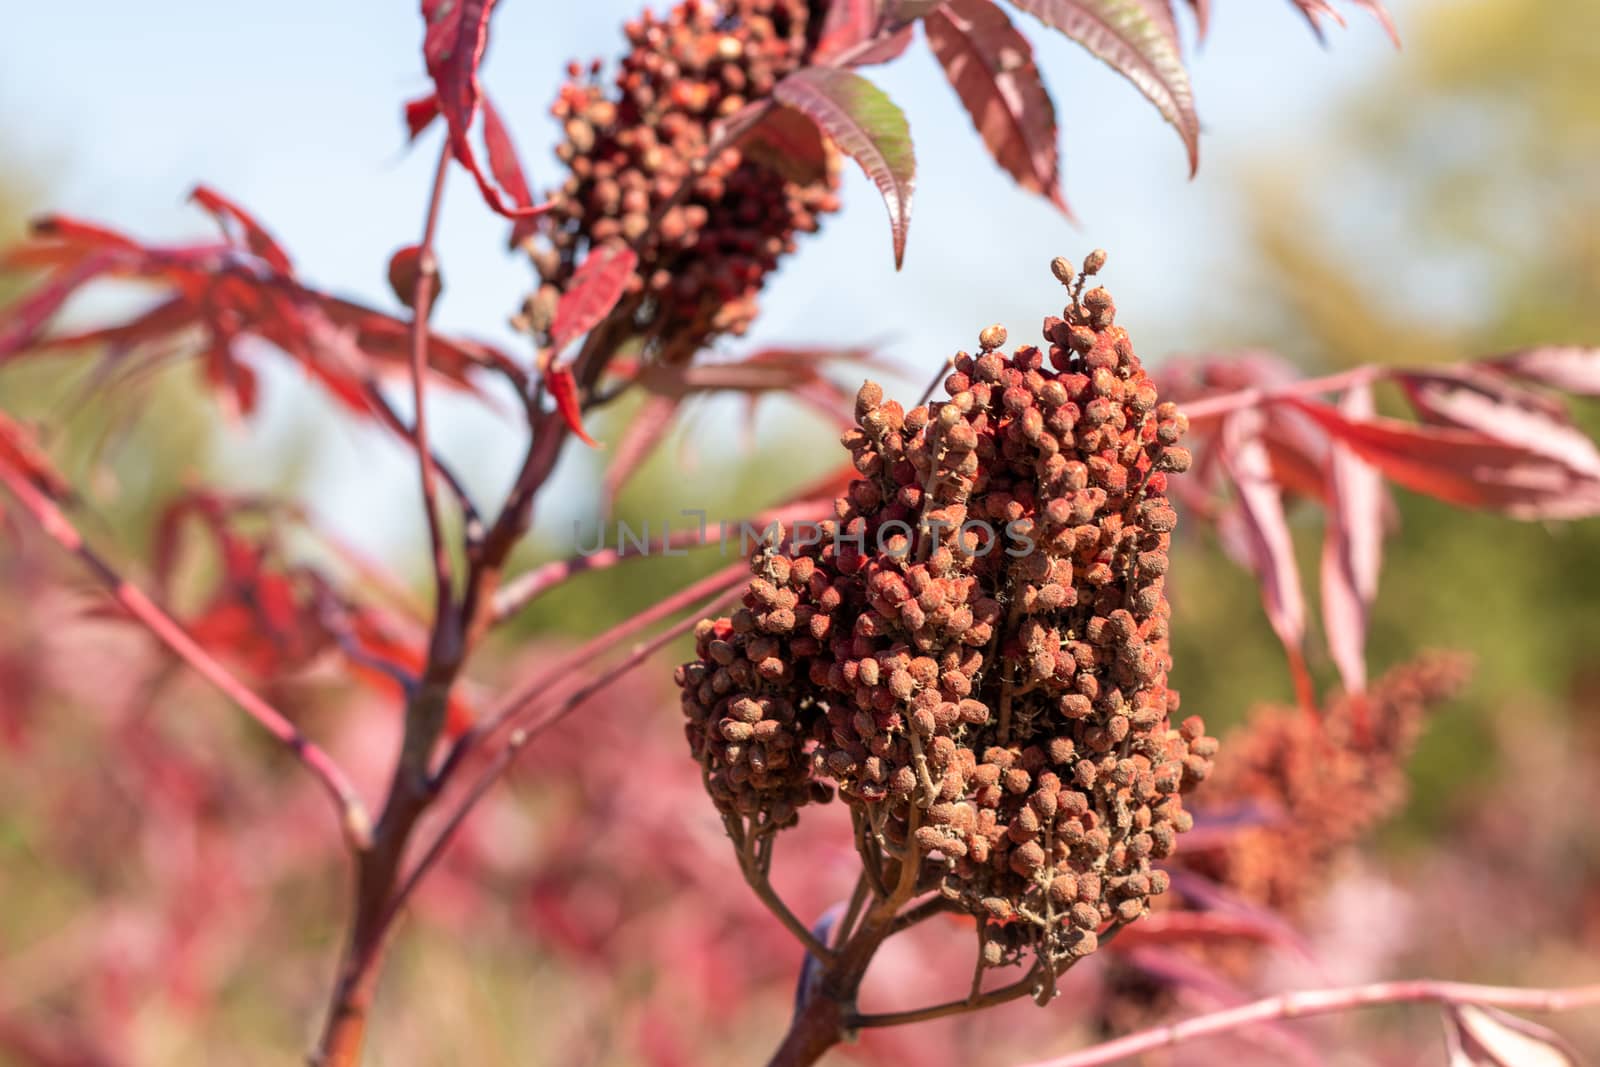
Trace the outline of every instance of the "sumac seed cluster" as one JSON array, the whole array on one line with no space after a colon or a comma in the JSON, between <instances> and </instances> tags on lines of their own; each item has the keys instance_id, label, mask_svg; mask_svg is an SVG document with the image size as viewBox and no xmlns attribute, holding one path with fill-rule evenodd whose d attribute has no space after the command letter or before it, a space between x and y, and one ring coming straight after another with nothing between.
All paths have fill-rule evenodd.
<instances>
[{"instance_id":1,"label":"sumac seed cluster","mask_svg":"<svg viewBox=\"0 0 1600 1067\"><path fill-rule=\"evenodd\" d=\"M1138 919L1168 879L1155 865L1192 824L1181 795L1209 774L1216 745L1197 716L1173 725L1179 695L1167 687L1169 607L1164 586L1175 514L1166 497L1167 477L1188 468L1183 415L1159 398L1116 318L1112 299L1059 258L1051 267L1072 294L1068 308L1044 321L1045 347L1022 346L1006 357L1001 327L983 330L978 354L959 353L944 384L948 399L905 410L869 381L857 395L856 426L842 438L858 474L814 545L793 540L759 552L741 610L697 629L697 659L678 671L689 742L717 807L758 827L782 827L833 786L854 811L864 863L917 862L920 880L981 922L987 964L1013 962L1030 950L1057 968L1093 951L1106 928Z\"/></svg>"}]
</instances>

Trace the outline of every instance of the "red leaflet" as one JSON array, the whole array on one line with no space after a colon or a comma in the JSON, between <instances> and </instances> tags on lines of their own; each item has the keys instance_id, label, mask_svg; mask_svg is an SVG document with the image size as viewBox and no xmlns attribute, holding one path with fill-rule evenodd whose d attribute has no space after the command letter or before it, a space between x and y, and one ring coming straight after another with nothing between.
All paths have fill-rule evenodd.
<instances>
[{"instance_id":1,"label":"red leaflet","mask_svg":"<svg viewBox=\"0 0 1600 1067\"><path fill-rule=\"evenodd\" d=\"M1022 187L1045 197L1064 212L1068 211L1060 189L1055 111L1026 38L1016 30L1002 10L989 0L949 0L924 20L928 42L994 159Z\"/></svg>"},{"instance_id":2,"label":"red leaflet","mask_svg":"<svg viewBox=\"0 0 1600 1067\"><path fill-rule=\"evenodd\" d=\"M1391 480L1410 489L1457 505L1495 510L1522 519L1586 517L1600 513L1600 476L1553 456L1469 430L1416 426L1389 418L1350 419L1326 404L1289 396L1282 401L1302 411Z\"/></svg>"},{"instance_id":3,"label":"red leaflet","mask_svg":"<svg viewBox=\"0 0 1600 1067\"><path fill-rule=\"evenodd\" d=\"M1518 377L1580 395L1600 396L1600 348L1550 346L1521 351L1494 361L1492 366Z\"/></svg>"},{"instance_id":4,"label":"red leaflet","mask_svg":"<svg viewBox=\"0 0 1600 1067\"><path fill-rule=\"evenodd\" d=\"M1305 625L1305 610L1293 545L1283 510L1281 490L1273 480L1266 451L1257 432L1258 424L1246 413L1229 417L1223 425L1220 455L1237 491L1238 507L1234 512L1248 560L1261 582L1263 601L1270 623L1287 650L1299 695L1305 707L1312 706L1313 697L1302 656Z\"/></svg>"},{"instance_id":5,"label":"red leaflet","mask_svg":"<svg viewBox=\"0 0 1600 1067\"><path fill-rule=\"evenodd\" d=\"M234 239L229 223L237 225L242 232L243 245L274 269L285 275L293 275L293 266L288 255L266 229L251 215L238 205L205 185L197 185L190 195L190 199L199 205L217 220L226 238Z\"/></svg>"},{"instance_id":6,"label":"red leaflet","mask_svg":"<svg viewBox=\"0 0 1600 1067\"><path fill-rule=\"evenodd\" d=\"M1479 1005L1457 1004L1450 1007L1446 1014L1446 1046L1451 1067L1579 1067L1584 1061L1575 1047L1555 1031L1500 1010Z\"/></svg>"},{"instance_id":7,"label":"red leaflet","mask_svg":"<svg viewBox=\"0 0 1600 1067\"><path fill-rule=\"evenodd\" d=\"M1600 477L1600 453L1590 439L1570 423L1566 409L1557 399L1517 386L1490 369L1466 368L1403 372L1396 375L1417 413L1429 422L1471 430L1564 462L1577 469Z\"/></svg>"},{"instance_id":8,"label":"red leaflet","mask_svg":"<svg viewBox=\"0 0 1600 1067\"><path fill-rule=\"evenodd\" d=\"M1345 21L1328 0L1290 0L1305 18L1320 41L1323 37L1322 19L1327 18L1341 26L1345 26ZM1367 11L1378 20L1395 45L1399 48L1400 42L1397 29L1382 0L1351 0L1355 5Z\"/></svg>"},{"instance_id":9,"label":"red leaflet","mask_svg":"<svg viewBox=\"0 0 1600 1067\"><path fill-rule=\"evenodd\" d=\"M608 244L590 251L573 275L571 284L558 303L550 331L552 352L557 353L573 340L586 333L609 315L620 299L637 263L637 255L629 246L618 244Z\"/></svg>"},{"instance_id":10,"label":"red leaflet","mask_svg":"<svg viewBox=\"0 0 1600 1067\"><path fill-rule=\"evenodd\" d=\"M582 441L592 447L600 447L584 428L576 383L569 367L554 364L547 371L545 377L546 385L563 420L571 431Z\"/></svg>"},{"instance_id":11,"label":"red leaflet","mask_svg":"<svg viewBox=\"0 0 1600 1067\"><path fill-rule=\"evenodd\" d=\"M1172 36L1170 11L1164 19L1151 14L1146 4L1131 0L1013 0L1013 4L1078 42L1135 84L1177 130L1188 154L1192 174L1198 167L1199 125L1190 81L1176 40Z\"/></svg>"},{"instance_id":12,"label":"red leaflet","mask_svg":"<svg viewBox=\"0 0 1600 1067\"><path fill-rule=\"evenodd\" d=\"M114 255L108 252L93 252L79 262L64 267L41 287L0 311L0 363L35 343L44 327L62 306L81 286L113 268L116 262Z\"/></svg>"},{"instance_id":13,"label":"red leaflet","mask_svg":"<svg viewBox=\"0 0 1600 1067\"><path fill-rule=\"evenodd\" d=\"M508 130L490 98L485 94L482 101L484 114L484 137L492 174L497 182L507 190L519 208L532 208L533 197ZM510 237L510 243L513 248L531 235L537 225L532 215L517 218Z\"/></svg>"},{"instance_id":14,"label":"red leaflet","mask_svg":"<svg viewBox=\"0 0 1600 1067\"><path fill-rule=\"evenodd\" d=\"M437 94L431 92L423 96L409 101L403 105L404 119L408 134L408 140L414 141L440 114L440 107Z\"/></svg>"},{"instance_id":15,"label":"red leaflet","mask_svg":"<svg viewBox=\"0 0 1600 1067\"><path fill-rule=\"evenodd\" d=\"M915 180L915 159L908 125L903 113L887 96L861 76L833 67L811 66L789 75L774 88L774 99L805 114L848 155L855 159L880 190L890 217L896 269L902 264Z\"/></svg>"},{"instance_id":16,"label":"red leaflet","mask_svg":"<svg viewBox=\"0 0 1600 1067\"><path fill-rule=\"evenodd\" d=\"M746 157L770 167L788 180L805 186L826 178L829 160L827 148L820 131L808 117L787 106L772 106L741 136L740 145Z\"/></svg>"},{"instance_id":17,"label":"red leaflet","mask_svg":"<svg viewBox=\"0 0 1600 1067\"><path fill-rule=\"evenodd\" d=\"M49 458L39 446L32 431L0 410L0 462L24 475L39 490L57 501L72 494L70 485L55 469Z\"/></svg>"},{"instance_id":18,"label":"red leaflet","mask_svg":"<svg viewBox=\"0 0 1600 1067\"><path fill-rule=\"evenodd\" d=\"M1321 605L1327 644L1347 692L1362 692L1366 684L1364 649L1370 609L1376 595L1382 552L1384 494L1380 474L1337 440L1329 449L1327 460L1326 526L1321 559ZM1350 418L1368 418L1374 413L1370 387L1364 385L1349 389L1340 406L1341 413Z\"/></svg>"},{"instance_id":19,"label":"red leaflet","mask_svg":"<svg viewBox=\"0 0 1600 1067\"><path fill-rule=\"evenodd\" d=\"M448 125L452 155L473 175L487 204L497 213L516 220L530 219L545 211L545 206L532 206L524 182L522 192L526 202L518 202L516 189L508 187L514 200L509 204L499 188L484 174L477 161L468 135L484 97L478 82L478 68L487 45L489 22L495 0L423 0L422 11L426 26L423 52L427 70L435 82L438 107ZM497 139L502 153L510 153L509 142L496 118L499 138L488 132L492 168ZM407 105L408 126L412 124L412 109ZM504 185L504 177L497 166L496 177ZM416 117L420 119L424 109L419 105ZM515 169L520 177L520 164Z\"/></svg>"},{"instance_id":20,"label":"red leaflet","mask_svg":"<svg viewBox=\"0 0 1600 1067\"><path fill-rule=\"evenodd\" d=\"M355 413L372 416L370 389L384 371L409 368L410 322L309 288L283 269L291 264L288 255L247 212L213 191L201 188L194 197L229 229L237 228L238 240L174 246L142 245L120 234L73 220L47 219L38 226L35 237L5 256L4 262L54 270L35 290L0 312L0 363L23 352L37 353L105 346L103 359L107 367L139 350L162 360L186 353L200 356L207 380L229 392L240 412L254 409L255 373L242 362L240 342L264 341L293 358ZM166 285L167 297L124 323L47 336L44 327L77 291L98 278L138 279ZM468 373L477 366L519 372L508 356L486 345L429 336L429 365L444 381L469 389Z\"/></svg>"}]
</instances>

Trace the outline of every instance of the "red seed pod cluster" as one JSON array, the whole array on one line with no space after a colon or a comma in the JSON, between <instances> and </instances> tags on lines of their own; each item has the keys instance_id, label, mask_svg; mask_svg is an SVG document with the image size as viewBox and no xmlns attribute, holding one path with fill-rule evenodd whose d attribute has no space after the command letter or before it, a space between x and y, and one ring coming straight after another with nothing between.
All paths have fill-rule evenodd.
<instances>
[{"instance_id":1,"label":"red seed pod cluster","mask_svg":"<svg viewBox=\"0 0 1600 1067\"><path fill-rule=\"evenodd\" d=\"M801 232L815 232L820 214L838 210L838 157L802 119L793 136L809 138L771 162L747 138L706 158L714 125L768 95L778 80L805 64L810 17L807 0L731 0L720 5L686 0L658 19L648 12L625 26L632 49L622 60L611 92L600 83L596 64L586 75L576 66L551 110L566 132L556 155L571 173L553 193L543 234L529 249L542 283L524 311L527 327L543 334L586 249L627 241L638 253L638 265L623 298L636 330L665 362L685 362L716 334L742 334L754 317L761 285Z\"/></svg>"},{"instance_id":2,"label":"red seed pod cluster","mask_svg":"<svg viewBox=\"0 0 1600 1067\"><path fill-rule=\"evenodd\" d=\"M760 554L742 612L702 626L698 660L679 671L692 748L706 769L711 795L726 812L777 807L773 817L791 818L810 781L831 780L858 814L866 862L909 853L923 864L922 878L985 925L987 963L1013 962L1029 950L1058 967L1093 951L1104 928L1137 919L1168 879L1152 862L1172 854L1177 835L1193 825L1181 795L1209 774L1216 745L1197 716L1172 726L1179 696L1167 686L1169 609L1163 585L1175 515L1165 496L1168 474L1188 468L1183 415L1157 397L1103 288L1088 292L1065 259L1052 266L1072 292L1072 304L1044 322L1045 349L1027 345L1003 356L1004 329L984 329L978 354L959 353L944 384L949 399L905 410L869 381L857 395L856 426L842 438L860 476L817 529L795 528L780 550ZM750 765L744 726L765 699L774 709L759 768ZM772 752L808 755L807 766L773 765Z\"/></svg>"},{"instance_id":3,"label":"red seed pod cluster","mask_svg":"<svg viewBox=\"0 0 1600 1067\"><path fill-rule=\"evenodd\" d=\"M1215 780L1207 786L1208 804L1255 804L1283 815L1270 824L1241 831L1228 847L1184 858L1184 864L1242 897L1288 913L1317 894L1335 856L1401 807L1406 797L1406 767L1428 713L1461 689L1470 673L1470 660L1462 654L1432 653L1390 671L1364 694L1341 696L1314 717L1297 708L1269 708L1259 712L1228 743L1228 758L1218 763Z\"/></svg>"}]
</instances>

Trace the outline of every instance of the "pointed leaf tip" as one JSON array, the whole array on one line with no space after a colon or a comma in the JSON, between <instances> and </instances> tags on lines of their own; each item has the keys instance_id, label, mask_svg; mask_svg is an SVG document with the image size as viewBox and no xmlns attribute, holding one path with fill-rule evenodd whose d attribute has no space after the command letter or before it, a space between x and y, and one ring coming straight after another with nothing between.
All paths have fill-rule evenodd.
<instances>
[{"instance_id":1,"label":"pointed leaf tip","mask_svg":"<svg viewBox=\"0 0 1600 1067\"><path fill-rule=\"evenodd\" d=\"M1045 197L1071 219L1071 215L1060 189L1055 109L1033 57L1031 45L992 0L950 0L926 16L925 31L929 44L995 161L1023 188Z\"/></svg>"},{"instance_id":2,"label":"pointed leaf tip","mask_svg":"<svg viewBox=\"0 0 1600 1067\"><path fill-rule=\"evenodd\" d=\"M1158 109L1179 134L1186 149L1192 177L1198 170L1199 126L1190 80L1182 59L1179 43L1171 27L1170 11L1166 20L1152 14L1145 0L1012 0L1013 5L1070 37L1131 81Z\"/></svg>"},{"instance_id":3,"label":"pointed leaf tip","mask_svg":"<svg viewBox=\"0 0 1600 1067\"><path fill-rule=\"evenodd\" d=\"M587 445L598 448L598 442L588 434L583 425L576 381L569 367L562 365L553 365L546 373L546 384L561 417L571 432Z\"/></svg>"},{"instance_id":4,"label":"pointed leaf tip","mask_svg":"<svg viewBox=\"0 0 1600 1067\"><path fill-rule=\"evenodd\" d=\"M830 67L807 67L781 80L772 92L776 100L808 116L844 152L853 158L881 191L890 217L896 269L902 266L915 180L915 161L908 123L900 109L875 85L853 72Z\"/></svg>"}]
</instances>

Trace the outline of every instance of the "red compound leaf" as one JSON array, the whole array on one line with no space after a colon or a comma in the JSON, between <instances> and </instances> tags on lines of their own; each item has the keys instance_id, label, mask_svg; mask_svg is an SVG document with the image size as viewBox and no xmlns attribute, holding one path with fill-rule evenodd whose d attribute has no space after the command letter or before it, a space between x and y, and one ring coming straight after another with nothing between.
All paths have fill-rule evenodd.
<instances>
[{"instance_id":1,"label":"red compound leaf","mask_svg":"<svg viewBox=\"0 0 1600 1067\"><path fill-rule=\"evenodd\" d=\"M1012 0L1013 4L1075 40L1135 84L1179 133L1187 152L1192 174L1198 165L1199 120L1195 110L1192 88L1176 41L1168 28L1171 22L1152 15L1147 0Z\"/></svg>"},{"instance_id":2,"label":"red compound leaf","mask_svg":"<svg viewBox=\"0 0 1600 1067\"><path fill-rule=\"evenodd\" d=\"M50 272L35 289L0 312L0 364L22 356L103 346L106 368L140 351L162 361L184 354L199 357L209 382L224 388L239 411L253 410L255 375L240 353L266 349L246 342L263 342L292 358L353 412L374 418L370 388L383 373L409 370L411 322L310 288L284 269L291 264L288 255L242 207L203 187L195 198L231 232L227 240L175 245L141 244L104 228L57 217L38 223L32 238L4 255L1 264ZM126 321L74 332L47 334L45 329L74 295L89 283L104 279L135 280L165 286L165 298ZM475 367L513 368L510 358L489 346L431 335L428 364L444 382L469 389L468 373Z\"/></svg>"},{"instance_id":3,"label":"red compound leaf","mask_svg":"<svg viewBox=\"0 0 1600 1067\"><path fill-rule=\"evenodd\" d=\"M882 194L890 217L896 269L902 265L915 179L915 159L908 125L902 111L881 91L864 78L845 70L827 67L808 67L786 77L774 88L774 98L808 116L845 153L855 159Z\"/></svg>"},{"instance_id":4,"label":"red compound leaf","mask_svg":"<svg viewBox=\"0 0 1600 1067\"><path fill-rule=\"evenodd\" d=\"M573 340L586 333L609 315L620 299L637 263L637 255L629 246L618 244L608 244L590 252L576 272L557 306L550 331L552 352L557 353Z\"/></svg>"},{"instance_id":5,"label":"red compound leaf","mask_svg":"<svg viewBox=\"0 0 1600 1067\"><path fill-rule=\"evenodd\" d=\"M1043 196L1066 213L1060 185L1055 111L1028 42L992 0L950 0L925 18L927 40L994 159L1022 188Z\"/></svg>"}]
</instances>

